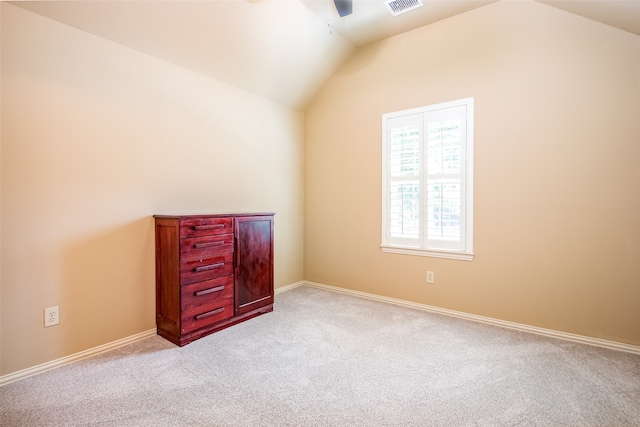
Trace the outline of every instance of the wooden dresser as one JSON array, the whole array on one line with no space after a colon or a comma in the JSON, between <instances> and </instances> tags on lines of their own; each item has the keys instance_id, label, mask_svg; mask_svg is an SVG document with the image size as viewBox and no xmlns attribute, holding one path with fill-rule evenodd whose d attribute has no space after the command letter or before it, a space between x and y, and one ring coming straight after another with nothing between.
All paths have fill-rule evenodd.
<instances>
[{"instance_id":1,"label":"wooden dresser","mask_svg":"<svg viewBox=\"0 0 640 427\"><path fill-rule=\"evenodd\" d=\"M249 213L243 214L176 215L155 215L156 259L156 322L159 335L180 346L212 333L256 316L273 310L274 295L273 268L273 213Z\"/></svg>"}]
</instances>

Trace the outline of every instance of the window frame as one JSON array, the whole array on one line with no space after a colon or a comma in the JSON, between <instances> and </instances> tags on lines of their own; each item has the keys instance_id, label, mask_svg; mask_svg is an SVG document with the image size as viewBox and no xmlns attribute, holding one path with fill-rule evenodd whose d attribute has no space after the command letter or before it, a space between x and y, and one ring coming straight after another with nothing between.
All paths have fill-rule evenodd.
<instances>
[{"instance_id":1,"label":"window frame","mask_svg":"<svg viewBox=\"0 0 640 427\"><path fill-rule=\"evenodd\" d=\"M382 242L381 247L382 252L471 261L475 255L473 251L473 163L474 133L474 98L470 97L457 100L383 114L382 119ZM460 250L428 247L428 240L425 229L426 225L424 220L426 201L426 180L427 172L424 152L427 140L427 114L437 111L457 108L465 106L466 126L464 130L466 134L462 170L464 185L464 193L461 198L464 205L462 214L464 218L461 225L461 238L464 248ZM414 246L391 242L391 229L389 212L391 205L390 184L392 180L388 160L391 141L389 140L388 123L390 119L399 119L404 117L421 115L422 134L421 138L420 195L420 229L419 246Z\"/></svg>"}]
</instances>

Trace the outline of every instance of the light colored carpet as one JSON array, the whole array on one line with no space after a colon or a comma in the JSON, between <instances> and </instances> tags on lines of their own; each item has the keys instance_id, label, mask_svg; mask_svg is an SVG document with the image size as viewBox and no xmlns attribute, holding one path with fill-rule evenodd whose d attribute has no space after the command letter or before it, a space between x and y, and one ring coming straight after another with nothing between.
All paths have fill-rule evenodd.
<instances>
[{"instance_id":1,"label":"light colored carpet","mask_svg":"<svg viewBox=\"0 0 640 427\"><path fill-rule=\"evenodd\" d=\"M0 426L11 426L487 426L640 426L640 356L563 341L419 311L309 287L302 287L276 295L275 311L179 348L156 336L102 355L6 385L0 389Z\"/></svg>"}]
</instances>

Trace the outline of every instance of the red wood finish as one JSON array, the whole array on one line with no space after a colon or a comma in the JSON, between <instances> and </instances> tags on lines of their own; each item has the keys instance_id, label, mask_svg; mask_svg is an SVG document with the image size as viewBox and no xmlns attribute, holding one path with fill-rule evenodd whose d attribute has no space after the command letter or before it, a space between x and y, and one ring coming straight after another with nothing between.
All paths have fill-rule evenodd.
<instances>
[{"instance_id":1,"label":"red wood finish","mask_svg":"<svg viewBox=\"0 0 640 427\"><path fill-rule=\"evenodd\" d=\"M230 299L233 303L234 293L234 275L230 275L186 285L181 287L181 306L184 311L205 304L212 300L225 299Z\"/></svg>"},{"instance_id":2,"label":"red wood finish","mask_svg":"<svg viewBox=\"0 0 640 427\"><path fill-rule=\"evenodd\" d=\"M273 217L261 216L236 218L235 225L236 244L235 291L236 314L242 314L274 302L273 275Z\"/></svg>"},{"instance_id":3,"label":"red wood finish","mask_svg":"<svg viewBox=\"0 0 640 427\"><path fill-rule=\"evenodd\" d=\"M155 215L156 229L156 319L158 334L180 346L207 335L253 317L273 310L273 213L249 214L172 215Z\"/></svg>"},{"instance_id":4,"label":"red wood finish","mask_svg":"<svg viewBox=\"0 0 640 427\"><path fill-rule=\"evenodd\" d=\"M189 217L181 217L183 218L180 222L180 236L183 238L188 237L205 236L219 234L232 233L233 217L229 216L223 217L199 216L193 216Z\"/></svg>"},{"instance_id":5,"label":"red wood finish","mask_svg":"<svg viewBox=\"0 0 640 427\"><path fill-rule=\"evenodd\" d=\"M233 300L231 299L225 299L221 300L215 300L206 305L184 310L182 313L182 323L181 334L185 334L198 329L198 328L208 326L218 321L232 317L234 313Z\"/></svg>"},{"instance_id":6,"label":"red wood finish","mask_svg":"<svg viewBox=\"0 0 640 427\"><path fill-rule=\"evenodd\" d=\"M176 286L180 279L180 265L173 260L178 259L179 251L179 231L171 220L161 219L156 219L156 318L157 328L173 336L179 335L180 313L180 295L178 286Z\"/></svg>"},{"instance_id":7,"label":"red wood finish","mask_svg":"<svg viewBox=\"0 0 640 427\"><path fill-rule=\"evenodd\" d=\"M181 283L183 285L222 276L233 274L233 253L229 252L225 254L202 254L199 258L191 259L183 259L180 261Z\"/></svg>"},{"instance_id":8,"label":"red wood finish","mask_svg":"<svg viewBox=\"0 0 640 427\"><path fill-rule=\"evenodd\" d=\"M217 235L181 239L180 253L181 259L196 258L202 258L203 255L212 254L223 254L233 252L234 237L233 234L223 234Z\"/></svg>"}]
</instances>

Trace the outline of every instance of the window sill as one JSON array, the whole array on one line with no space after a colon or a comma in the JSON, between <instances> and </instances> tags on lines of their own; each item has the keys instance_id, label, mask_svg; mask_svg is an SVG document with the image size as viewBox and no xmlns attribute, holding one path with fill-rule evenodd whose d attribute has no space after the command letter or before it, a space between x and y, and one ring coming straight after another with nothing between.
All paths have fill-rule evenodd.
<instances>
[{"instance_id":1,"label":"window sill","mask_svg":"<svg viewBox=\"0 0 640 427\"><path fill-rule=\"evenodd\" d=\"M422 256L440 258L468 261L472 261L475 254L470 252L455 252L451 251L422 249L399 246L385 245L380 245L383 252L418 256Z\"/></svg>"}]
</instances>

